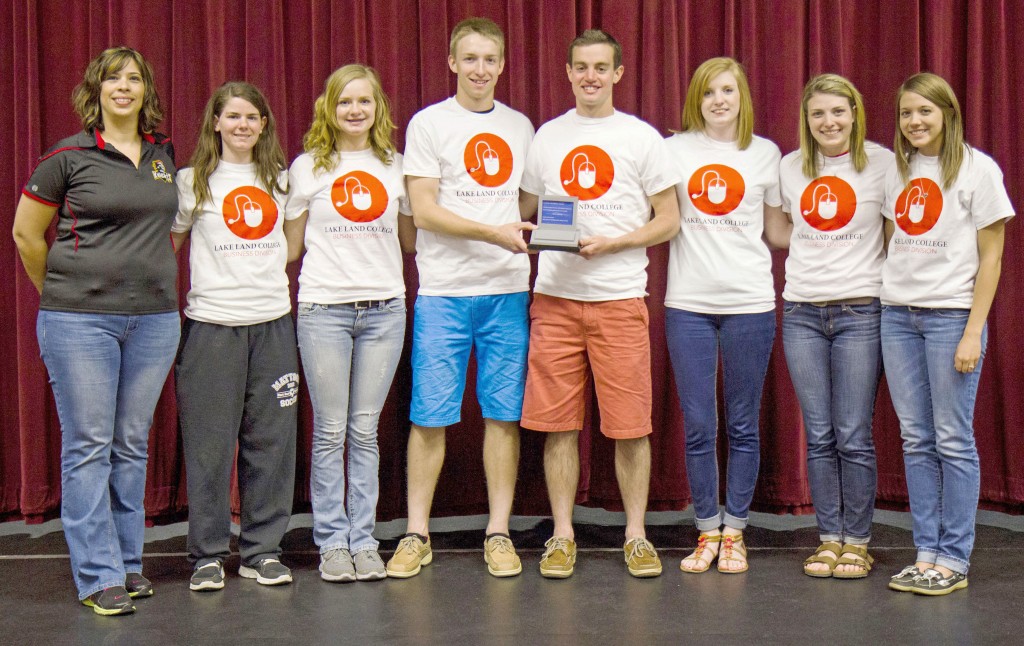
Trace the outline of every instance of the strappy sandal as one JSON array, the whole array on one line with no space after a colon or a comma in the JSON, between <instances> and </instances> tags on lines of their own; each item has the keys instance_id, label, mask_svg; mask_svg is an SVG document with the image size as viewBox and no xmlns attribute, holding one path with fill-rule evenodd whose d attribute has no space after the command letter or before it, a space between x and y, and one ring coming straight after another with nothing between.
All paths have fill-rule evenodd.
<instances>
[{"instance_id":1,"label":"strappy sandal","mask_svg":"<svg viewBox=\"0 0 1024 646\"><path fill-rule=\"evenodd\" d=\"M747 553L742 534L736 535L730 535L722 534L722 547L719 554L717 569L720 573L731 574L738 574L748 571ZM729 560L743 563L742 568L738 569L727 569L723 568L722 563Z\"/></svg>"},{"instance_id":2,"label":"strappy sandal","mask_svg":"<svg viewBox=\"0 0 1024 646\"><path fill-rule=\"evenodd\" d=\"M853 565L862 569L851 572L841 572L837 570L833 572L832 577L839 579L858 579L867 577L869 572L872 568L873 558L869 553L866 545L844 544L841 549L841 557L836 563L836 567L843 565Z\"/></svg>"},{"instance_id":3,"label":"strappy sandal","mask_svg":"<svg viewBox=\"0 0 1024 646\"><path fill-rule=\"evenodd\" d=\"M839 543L834 541L828 541L821 544L812 556L807 558L803 563L804 567L803 570L806 575L817 578L828 578L832 577L839 557L843 550L843 546ZM813 569L808 568L809 565L818 563L825 564L828 568L827 570ZM823 554L825 552L832 552L835 556L830 556Z\"/></svg>"},{"instance_id":4,"label":"strappy sandal","mask_svg":"<svg viewBox=\"0 0 1024 646\"><path fill-rule=\"evenodd\" d=\"M711 535L701 533L698 538L698 545L694 551L680 562L680 569L685 572L692 573L702 573L708 570L719 554L719 550L715 549L708 559L705 556L705 551L711 552L710 544L717 544L721 542L722 538L722 534ZM698 567L687 567L684 563L688 560L697 560Z\"/></svg>"}]
</instances>

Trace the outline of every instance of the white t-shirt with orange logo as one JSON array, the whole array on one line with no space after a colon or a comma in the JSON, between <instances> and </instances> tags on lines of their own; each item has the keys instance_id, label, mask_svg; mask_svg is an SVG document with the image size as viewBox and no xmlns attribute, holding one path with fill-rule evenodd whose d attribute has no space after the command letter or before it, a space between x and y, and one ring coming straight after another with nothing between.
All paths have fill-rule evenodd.
<instances>
[{"instance_id":1,"label":"white t-shirt with orange logo","mask_svg":"<svg viewBox=\"0 0 1024 646\"><path fill-rule=\"evenodd\" d=\"M970 308L973 303L974 284L979 266L977 231L1000 220L1013 217L1015 213L1003 183L1003 175L995 162L982 152L965 146L964 160L955 183L949 190L942 190L940 159L915 153L910 162L910 182L903 182L895 165L888 172L885 183L886 199L881 213L896 224L882 271L881 300L883 304L935 308Z\"/></svg>"},{"instance_id":2,"label":"white t-shirt with orange logo","mask_svg":"<svg viewBox=\"0 0 1024 646\"><path fill-rule=\"evenodd\" d=\"M499 225L521 221L518 205L518 191L527 151L534 133L532 125L526 116L496 101L492 111L479 113L465 110L453 97L425 108L414 116L407 127L404 171L407 176L439 179L438 204L464 218L492 225ZM514 254L493 244L421 230L417 234L416 258L419 275L419 294L438 296L468 296L505 294L529 290L529 258L524 254Z\"/></svg>"},{"instance_id":3,"label":"white t-shirt with orange logo","mask_svg":"<svg viewBox=\"0 0 1024 646\"><path fill-rule=\"evenodd\" d=\"M394 153L391 165L384 165L371 149L355 152L341 152L337 166L328 172L313 173L314 158L305 152L293 162L289 172L290 191L286 209L290 219L308 211L305 233L305 253L299 278L298 301L325 304L335 304L366 300L381 300L405 295L401 250L397 231L399 212L410 214L405 191L402 154Z\"/></svg>"},{"instance_id":4,"label":"white t-shirt with orange logo","mask_svg":"<svg viewBox=\"0 0 1024 646\"><path fill-rule=\"evenodd\" d=\"M772 141L755 136L747 150L739 150L734 142L717 142L701 132L684 132L667 138L667 147L683 178L677 187L682 219L680 233L671 241L665 305L669 307L710 314L759 313L774 310L775 296L771 272L771 255L762 237L764 223L763 206L781 206L779 182L780 151Z\"/></svg>"},{"instance_id":5,"label":"white t-shirt with orange logo","mask_svg":"<svg viewBox=\"0 0 1024 646\"><path fill-rule=\"evenodd\" d=\"M209 178L212 200L205 203L193 214L196 202L193 186L193 167L182 169L176 179L180 207L171 229L178 234L191 230L190 257L191 287L187 295L186 316L197 321L229 326L249 325L271 321L288 313L291 309L288 278L286 273L287 247L283 231L285 196L279 194L274 196L258 182L254 164L232 164L222 160ZM287 187L287 174L282 171L278 184Z\"/></svg>"},{"instance_id":6,"label":"white t-shirt with orange logo","mask_svg":"<svg viewBox=\"0 0 1024 646\"><path fill-rule=\"evenodd\" d=\"M618 237L641 227L651 219L650 197L672 186L680 179L667 154L663 139L653 127L634 116L616 111L612 116L601 118L582 118L574 109L542 125L530 149L522 184L523 190L536 195L571 195L579 198L577 220L581 239L590 236ZM646 295L648 258L645 249L639 248L589 259L570 253L547 250L541 253L534 292L579 301L600 301L642 297Z\"/></svg>"},{"instance_id":7,"label":"white t-shirt with orange logo","mask_svg":"<svg viewBox=\"0 0 1024 646\"><path fill-rule=\"evenodd\" d=\"M864 297L879 297L881 285L881 270L884 257L882 206L886 173L895 160L892 152L872 142L864 142L868 163L861 173L856 172L849 154L833 157L819 157L820 176L810 181L802 172L802 156L798 149L782 158L780 173L783 210L791 216L793 228L786 268L786 283L782 297L792 302L816 302Z\"/></svg>"}]
</instances>

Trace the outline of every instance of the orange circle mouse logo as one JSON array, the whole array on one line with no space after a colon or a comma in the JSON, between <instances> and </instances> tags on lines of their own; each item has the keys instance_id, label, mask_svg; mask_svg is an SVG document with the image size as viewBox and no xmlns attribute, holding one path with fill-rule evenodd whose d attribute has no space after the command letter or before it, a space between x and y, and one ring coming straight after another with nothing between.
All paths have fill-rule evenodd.
<instances>
[{"instance_id":1,"label":"orange circle mouse logo","mask_svg":"<svg viewBox=\"0 0 1024 646\"><path fill-rule=\"evenodd\" d=\"M730 167L719 164L711 164L699 168L691 177L687 186L687 192L690 199L695 208L708 215L718 216L725 215L733 211L741 202L745 193L745 184L741 175L735 170Z\"/></svg>"},{"instance_id":2,"label":"orange circle mouse logo","mask_svg":"<svg viewBox=\"0 0 1024 646\"><path fill-rule=\"evenodd\" d=\"M464 160L466 171L477 183L485 187L492 188L503 185L511 176L513 168L513 156L509 145L502 139L496 135L488 133L480 133L473 137L467 144L464 151Z\"/></svg>"},{"instance_id":3,"label":"orange circle mouse logo","mask_svg":"<svg viewBox=\"0 0 1024 646\"><path fill-rule=\"evenodd\" d=\"M927 232L937 223L943 207L943 197L939 186L929 178L916 178L909 182L896 200L895 211L896 224L908 235L916 236Z\"/></svg>"},{"instance_id":4,"label":"orange circle mouse logo","mask_svg":"<svg viewBox=\"0 0 1024 646\"><path fill-rule=\"evenodd\" d=\"M841 230L852 220L857 207L856 195L852 187L842 179L832 176L817 178L804 189L800 202L800 212L805 221L813 228L823 232Z\"/></svg>"},{"instance_id":5,"label":"orange circle mouse logo","mask_svg":"<svg viewBox=\"0 0 1024 646\"><path fill-rule=\"evenodd\" d=\"M334 208L341 216L350 221L361 223L369 222L377 219L385 212L389 201L385 187L377 178L366 172L356 170L343 175L334 181L331 191L331 198Z\"/></svg>"},{"instance_id":6,"label":"orange circle mouse logo","mask_svg":"<svg viewBox=\"0 0 1024 646\"><path fill-rule=\"evenodd\" d=\"M614 179L614 165L609 155L600 148L589 145L584 145L573 149L565 157L560 167L560 177L562 181L562 186L568 195L576 197L580 200L584 201L596 199L604 195L610 188Z\"/></svg>"},{"instance_id":7,"label":"orange circle mouse logo","mask_svg":"<svg viewBox=\"0 0 1024 646\"><path fill-rule=\"evenodd\" d=\"M273 230L278 218L278 209L276 204L269 194L261 189L253 186L243 186L235 189L226 196L222 206L222 210L225 223L231 232L241 238L248 240L255 240L263 238Z\"/></svg>"}]
</instances>

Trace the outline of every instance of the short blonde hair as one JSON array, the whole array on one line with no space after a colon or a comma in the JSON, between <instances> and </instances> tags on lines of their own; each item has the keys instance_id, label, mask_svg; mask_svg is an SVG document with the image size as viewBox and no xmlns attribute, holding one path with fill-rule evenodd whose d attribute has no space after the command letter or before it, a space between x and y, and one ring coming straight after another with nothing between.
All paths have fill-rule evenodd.
<instances>
[{"instance_id":1,"label":"short blonde hair","mask_svg":"<svg viewBox=\"0 0 1024 646\"><path fill-rule=\"evenodd\" d=\"M152 68L139 51L125 46L119 46L105 50L88 64L82 82L74 88L72 95L72 104L81 121L84 131L104 130L102 110L99 102L102 82L111 74L121 71L131 62L135 62L141 73L144 85L144 92L142 106L138 116L138 130L140 134L153 132L163 117L159 98L155 88Z\"/></svg>"},{"instance_id":2,"label":"short blonde hair","mask_svg":"<svg viewBox=\"0 0 1024 646\"><path fill-rule=\"evenodd\" d=\"M454 27L450 40L450 56L455 57L458 42L467 35L474 33L492 40L498 45L500 58L504 59L505 43L504 34L500 27L493 21L487 18L479 17L473 17L462 20Z\"/></svg>"},{"instance_id":3,"label":"short blonde hair","mask_svg":"<svg viewBox=\"0 0 1024 646\"><path fill-rule=\"evenodd\" d=\"M682 114L682 131L705 131L706 123L701 110L701 106L704 94L708 89L713 79L723 72L731 72L736 79L740 98L740 106L737 124L738 148L744 150L751 144L753 137L753 114L752 101L746 74L741 64L732 57L717 57L705 61L696 69L691 78L686 97Z\"/></svg>"}]
</instances>

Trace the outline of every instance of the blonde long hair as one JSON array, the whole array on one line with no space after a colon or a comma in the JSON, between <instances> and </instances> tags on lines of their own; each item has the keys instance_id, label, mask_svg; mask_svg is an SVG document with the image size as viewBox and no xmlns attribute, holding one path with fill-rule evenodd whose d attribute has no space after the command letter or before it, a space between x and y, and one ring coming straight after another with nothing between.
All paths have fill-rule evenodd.
<instances>
[{"instance_id":1,"label":"blonde long hair","mask_svg":"<svg viewBox=\"0 0 1024 646\"><path fill-rule=\"evenodd\" d=\"M317 98L314 107L314 119L303 140L304 150L314 158L314 171L325 171L334 167L338 158L337 148L341 133L337 120L336 108L341 94L350 82L357 79L366 79L371 85L376 106L373 124L370 129L369 138L370 147L381 162L388 166L392 162L394 150L393 136L395 125L392 119L389 100L382 89L379 77L373 68L359 64L350 64L337 69L326 80L324 92Z\"/></svg>"},{"instance_id":2,"label":"blonde long hair","mask_svg":"<svg viewBox=\"0 0 1024 646\"><path fill-rule=\"evenodd\" d=\"M716 57L705 61L696 69L691 78L682 113L682 130L704 132L706 125L701 109L704 95L713 79L723 72L730 72L735 76L740 97L740 108L737 122L738 148L743 151L751 144L753 137L753 127L754 119L751 96L746 74L741 64L733 58L725 57Z\"/></svg>"},{"instance_id":3,"label":"blonde long hair","mask_svg":"<svg viewBox=\"0 0 1024 646\"><path fill-rule=\"evenodd\" d=\"M819 146L810 130L807 107L809 100L816 94L824 94L836 96L847 100L854 117L849 140L849 148L850 158L856 171L860 174L867 165L868 159L865 150L865 114L862 95L850 81L839 75L827 73L812 78L805 86L800 107L800 145L803 174L810 179L818 177L820 170L818 159Z\"/></svg>"},{"instance_id":4,"label":"blonde long hair","mask_svg":"<svg viewBox=\"0 0 1024 646\"><path fill-rule=\"evenodd\" d=\"M277 137L275 119L263 94L254 86L246 82L232 81L222 85L214 91L206 106L196 148L190 161L193 171L193 190L196 200L194 214L200 212L202 205L213 198L209 185L209 179L220 162L222 154L222 142L220 133L215 131L215 125L230 98L241 98L253 105L266 122L251 153L259 182L274 195L283 195L287 190L279 184L280 172L286 168L286 159Z\"/></svg>"},{"instance_id":5,"label":"blonde long hair","mask_svg":"<svg viewBox=\"0 0 1024 646\"><path fill-rule=\"evenodd\" d=\"M939 156L943 188L948 190L957 178L965 156L963 121L959 103L950 85L940 76L925 72L912 75L900 86L896 100L896 131L894 139L894 149L898 171L904 184L909 181L910 169L910 160L918 151L903 134L900 125L900 102L904 93L911 92L917 94L935 105L941 110L943 117L942 139Z\"/></svg>"}]
</instances>

